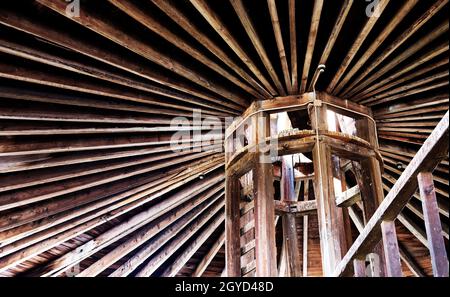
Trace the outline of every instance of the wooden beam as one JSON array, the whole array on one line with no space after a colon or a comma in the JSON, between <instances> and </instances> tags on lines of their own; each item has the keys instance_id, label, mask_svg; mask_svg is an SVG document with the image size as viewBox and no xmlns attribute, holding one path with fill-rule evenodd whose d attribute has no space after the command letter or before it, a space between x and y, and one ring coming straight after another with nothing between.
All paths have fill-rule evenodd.
<instances>
[{"instance_id":1,"label":"wooden beam","mask_svg":"<svg viewBox=\"0 0 450 297\"><path fill-rule=\"evenodd\" d=\"M436 277L449 277L449 266L445 244L442 235L442 229L440 217L434 189L433 176L431 172L420 172L417 177L419 186L422 203L423 211L428 243L432 262L433 274Z\"/></svg>"},{"instance_id":2,"label":"wooden beam","mask_svg":"<svg viewBox=\"0 0 450 297\"><path fill-rule=\"evenodd\" d=\"M345 0L345 1L342 6L330 36L321 57L319 64L324 65L326 65L329 57L337 39L344 25L354 1L352 0Z\"/></svg>"},{"instance_id":3,"label":"wooden beam","mask_svg":"<svg viewBox=\"0 0 450 297\"><path fill-rule=\"evenodd\" d=\"M354 276L357 277L366 277L366 260L364 259L354 259L353 262L354 272Z\"/></svg>"},{"instance_id":4,"label":"wooden beam","mask_svg":"<svg viewBox=\"0 0 450 297\"><path fill-rule=\"evenodd\" d=\"M162 234L170 233L172 238L178 231L183 229L187 224L196 218L202 211L218 201L220 205L223 205L223 191L216 195L212 199L210 195L200 195L187 203L156 220L143 228L131 236L123 243L116 248L109 252L80 273L76 276L81 277L91 277L96 276L116 262L124 257L132 251L148 241L157 241L160 247L162 245L160 240L159 240ZM153 238L158 235L157 239ZM175 225L178 229L174 229ZM186 214L190 214L189 215L185 217Z\"/></svg>"},{"instance_id":5,"label":"wooden beam","mask_svg":"<svg viewBox=\"0 0 450 297\"><path fill-rule=\"evenodd\" d=\"M401 259L406 265L413 274L417 277L425 277L426 275L422 268L420 267L414 258L409 252L404 245L402 245L400 241L399 244L399 250Z\"/></svg>"},{"instance_id":6,"label":"wooden beam","mask_svg":"<svg viewBox=\"0 0 450 297\"><path fill-rule=\"evenodd\" d=\"M302 249L303 249L302 253L303 257L302 259L303 263L303 267L302 271L303 273L303 277L307 277L308 275L308 255L309 223L309 218L306 214L303 218L303 242ZM310 181L305 179L304 184L304 191L303 195L304 199L304 202L308 201L310 194L312 197L312 193L313 189L309 187Z\"/></svg>"},{"instance_id":7,"label":"wooden beam","mask_svg":"<svg viewBox=\"0 0 450 297\"><path fill-rule=\"evenodd\" d=\"M85 57L91 58L100 62L125 71L149 81L166 86L167 88L154 88L155 93L186 101L196 105L196 102L213 102L230 106L236 105L230 101L222 99L212 94L200 90L181 80L163 75L152 68L131 59L113 50L109 50L107 47L86 42L66 33L58 27L39 21L39 19L31 19L25 18L13 11L5 9L0 16L0 23L8 27L16 29L22 32L62 47L70 49L80 54ZM21 93L26 91L21 89Z\"/></svg>"},{"instance_id":8,"label":"wooden beam","mask_svg":"<svg viewBox=\"0 0 450 297\"><path fill-rule=\"evenodd\" d=\"M242 48L237 41L226 27L220 20L218 16L208 5L205 0L190 0L191 3L204 18L219 35L230 47L236 54L247 66L269 92L273 97L276 93L276 92L248 55Z\"/></svg>"},{"instance_id":9,"label":"wooden beam","mask_svg":"<svg viewBox=\"0 0 450 297\"><path fill-rule=\"evenodd\" d=\"M277 276L277 266L275 238L275 223L274 225L275 216L273 178L273 171L272 164L264 160L263 151L259 146L255 155L255 163L253 171L253 185L255 205L254 209L255 235L256 276L264 277L273 276ZM264 121L260 118L255 118L255 143L259 143L263 139L270 136L270 116L267 114L262 114Z\"/></svg>"},{"instance_id":10,"label":"wooden beam","mask_svg":"<svg viewBox=\"0 0 450 297\"><path fill-rule=\"evenodd\" d=\"M310 28L306 52L304 60L304 64L301 79L301 83L299 92L300 94L304 93L307 89L307 85L309 73L311 66L312 59L315 48L315 45L319 27L322 9L324 2L323 0L314 0L314 4L313 8L312 17Z\"/></svg>"},{"instance_id":11,"label":"wooden beam","mask_svg":"<svg viewBox=\"0 0 450 297\"><path fill-rule=\"evenodd\" d=\"M359 33L357 37L351 46L347 53L338 70L330 83L327 88L327 92L331 94L337 94L336 88L342 76L345 72L350 64L353 60L360 49L362 45L374 27L377 22L380 18L378 17L369 17L366 23ZM376 9L379 14L382 14L387 6L391 0L382 0L378 2Z\"/></svg>"},{"instance_id":12,"label":"wooden beam","mask_svg":"<svg viewBox=\"0 0 450 297\"><path fill-rule=\"evenodd\" d=\"M294 94L291 81L287 59L283 40L280 26L276 4L275 0L267 0L267 2L271 18L272 25L274 33L280 59L283 73L285 82L288 92L290 95Z\"/></svg>"},{"instance_id":13,"label":"wooden beam","mask_svg":"<svg viewBox=\"0 0 450 297\"><path fill-rule=\"evenodd\" d=\"M433 30L419 39L414 42L412 46L403 51L389 62L372 74L371 76L365 77L364 81L357 85L352 92L351 96L367 87L371 84L376 82L379 78L386 74L393 69L425 47L435 40L440 36L444 34L448 31L449 26L448 22L444 22L440 24Z\"/></svg>"},{"instance_id":14,"label":"wooden beam","mask_svg":"<svg viewBox=\"0 0 450 297\"><path fill-rule=\"evenodd\" d=\"M225 232L223 232L219 237L219 238L213 245L209 250L208 252L197 266L195 270L192 274L193 277L201 277L221 248L224 246L225 242Z\"/></svg>"},{"instance_id":15,"label":"wooden beam","mask_svg":"<svg viewBox=\"0 0 450 297\"><path fill-rule=\"evenodd\" d=\"M287 266L289 270L288 275L295 277L301 276L300 256L298 244L297 225L295 215L289 212L282 217L283 237L287 251ZM292 156L282 156L282 177L280 182L281 192L281 202L298 202L298 196L295 196L295 186L293 162ZM284 125L278 125L281 130Z\"/></svg>"},{"instance_id":16,"label":"wooden beam","mask_svg":"<svg viewBox=\"0 0 450 297\"><path fill-rule=\"evenodd\" d=\"M97 17L91 14L88 9L80 9L80 17L70 19L76 22L114 42L159 65L171 71L226 98L229 98L239 104L247 105L247 100L238 95L233 93L202 75L188 68L174 59L159 51L148 42L144 42L140 40L132 38L126 32L121 30L117 27L113 26L111 22ZM62 1L37 0L39 3L59 13L63 16L66 16L66 3Z\"/></svg>"},{"instance_id":17,"label":"wooden beam","mask_svg":"<svg viewBox=\"0 0 450 297\"><path fill-rule=\"evenodd\" d=\"M296 93L298 89L298 73L297 50L297 40L296 17L296 0L289 0L289 20L290 44L291 66L291 84L293 92Z\"/></svg>"},{"instance_id":18,"label":"wooden beam","mask_svg":"<svg viewBox=\"0 0 450 297\"><path fill-rule=\"evenodd\" d=\"M344 232L343 214L341 209L336 207L334 188L334 184L332 179L333 173L333 168L331 150L329 146L324 141L319 138L313 149L313 159L315 176L314 181L314 192L316 197L320 239L322 262L322 267L324 276L330 276L343 255L343 248L346 242L342 241ZM310 112L310 116L313 129L317 129L319 131L328 130L328 126L327 121L323 120L327 118L327 106L323 104L320 106L314 106Z\"/></svg>"},{"instance_id":19,"label":"wooden beam","mask_svg":"<svg viewBox=\"0 0 450 297\"><path fill-rule=\"evenodd\" d=\"M406 264L412 273L416 276L420 277L424 277L426 275L425 274L422 269L418 265L414 259L410 254L406 248L402 245L400 241L398 243L400 255L401 260ZM349 212L350 216L358 231L360 233L363 231L364 227L364 223L359 215L357 214L352 206L349 207ZM356 260L353 261L357 261L357 258Z\"/></svg>"},{"instance_id":20,"label":"wooden beam","mask_svg":"<svg viewBox=\"0 0 450 297\"><path fill-rule=\"evenodd\" d=\"M411 0L404 3L400 9L396 14L396 17L391 19L389 23L385 26L384 30L374 39L368 49L364 51L364 54L358 60L355 64L347 73L341 81L337 86L335 90L336 93L340 93L345 85L346 85L360 68L373 56L376 51L380 46L397 27L399 24L408 14L415 6L419 0Z\"/></svg>"},{"instance_id":21,"label":"wooden beam","mask_svg":"<svg viewBox=\"0 0 450 297\"><path fill-rule=\"evenodd\" d=\"M248 14L243 4L242 0L230 0L231 3L240 21L251 41L255 49L258 54L276 87L280 96L286 96L286 92L277 74L260 38L256 31L255 27Z\"/></svg>"},{"instance_id":22,"label":"wooden beam","mask_svg":"<svg viewBox=\"0 0 450 297\"><path fill-rule=\"evenodd\" d=\"M266 94L265 89L261 87L259 83L254 80L251 76L240 67L221 49L219 45L210 38L199 28L194 24L189 19L181 10L177 8L174 2L166 0L152 0L152 2L184 30L194 38L219 59L226 64L226 65L254 88L260 92L258 93L248 90L248 86L243 85L243 88L250 92L253 96L260 99L264 97L260 93ZM238 83L238 85L242 85L242 83Z\"/></svg>"},{"instance_id":23,"label":"wooden beam","mask_svg":"<svg viewBox=\"0 0 450 297\"><path fill-rule=\"evenodd\" d=\"M373 85L376 88L370 87L365 90L366 91L360 93L355 99L355 101L360 102L364 99L369 98L386 90L390 89L395 86L400 85L415 78L423 75L449 63L449 57L444 57L435 62L429 64L425 67L417 70L406 76L401 76L416 68L419 66L423 65L430 60L439 55L448 51L449 47L448 43L447 43L423 55L419 58L420 63L414 61L395 73L391 75L387 78ZM399 76L401 78L396 80Z\"/></svg>"},{"instance_id":24,"label":"wooden beam","mask_svg":"<svg viewBox=\"0 0 450 297\"><path fill-rule=\"evenodd\" d=\"M148 277L152 275L157 270L176 252L197 232L212 218L214 217L212 225L208 226L211 228L206 229L209 233L212 228L210 226L216 226L222 224L224 219L223 212L223 205L210 209L202 215L202 218L198 220L194 220L189 226L185 228L183 233L180 233L161 249L159 249L157 254L152 257L136 274L136 277ZM180 260L184 261L184 257L182 260L180 257Z\"/></svg>"},{"instance_id":25,"label":"wooden beam","mask_svg":"<svg viewBox=\"0 0 450 297\"><path fill-rule=\"evenodd\" d=\"M365 87L362 87L361 81L377 67L416 32L422 27L436 14L448 3L448 0L438 0L432 4L428 10L422 15L396 39L388 45L388 47L372 62L368 65L365 66L363 72L357 77L353 79L351 84L345 91L343 95L347 97L351 97L361 90L365 89Z\"/></svg>"},{"instance_id":26,"label":"wooden beam","mask_svg":"<svg viewBox=\"0 0 450 297\"><path fill-rule=\"evenodd\" d=\"M146 210L135 215L123 223L118 225L99 235L99 236L75 249L52 261L42 268L44 275L57 274L64 271L75 264L112 243L127 235L152 221L156 218L160 216L161 212L167 212L187 201L200 193L204 190L204 184L202 180L191 187L179 191L163 201ZM214 182L223 181L223 177L217 176Z\"/></svg>"},{"instance_id":27,"label":"wooden beam","mask_svg":"<svg viewBox=\"0 0 450 297\"><path fill-rule=\"evenodd\" d=\"M360 201L361 201L361 195L358 184L355 186L345 191L339 195L338 195L336 199L336 203L338 207L348 207Z\"/></svg>"},{"instance_id":28,"label":"wooden beam","mask_svg":"<svg viewBox=\"0 0 450 297\"><path fill-rule=\"evenodd\" d=\"M187 262L204 243L213 233L215 231L224 223L225 217L223 212L219 216L214 219L200 234L196 235L192 235L190 236L193 240L174 261L169 267L167 267L161 275L163 277L173 277L177 275L177 274L183 267Z\"/></svg>"},{"instance_id":29,"label":"wooden beam","mask_svg":"<svg viewBox=\"0 0 450 297\"><path fill-rule=\"evenodd\" d=\"M290 214L295 214L297 216L303 216L313 214L315 214L317 210L317 204L315 200L305 201L294 202L282 201L275 200L275 210L277 215L282 215L292 213Z\"/></svg>"},{"instance_id":30,"label":"wooden beam","mask_svg":"<svg viewBox=\"0 0 450 297\"><path fill-rule=\"evenodd\" d=\"M400 177L397 182L381 204L360 235L334 271L333 276L339 276L348 271L348 266L356 257L364 255L370 252L375 245L380 239L379 229L382 221L395 219L417 189L417 182L416 178L419 173L425 171L432 171L440 162L440 161L448 156L448 138L449 115L448 111L430 136L426 141Z\"/></svg>"}]
</instances>

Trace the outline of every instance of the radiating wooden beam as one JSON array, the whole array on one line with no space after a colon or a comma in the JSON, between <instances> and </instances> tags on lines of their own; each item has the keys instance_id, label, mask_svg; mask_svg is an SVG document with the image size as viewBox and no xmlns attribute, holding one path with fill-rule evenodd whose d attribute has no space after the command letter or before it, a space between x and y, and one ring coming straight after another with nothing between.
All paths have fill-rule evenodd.
<instances>
[{"instance_id":1,"label":"radiating wooden beam","mask_svg":"<svg viewBox=\"0 0 450 297\"><path fill-rule=\"evenodd\" d=\"M252 60L248 55L242 48L237 41L226 27L220 20L218 16L210 7L205 0L190 0L191 3L219 35L230 47L247 66L263 85L269 92L273 97L276 93L276 92L269 82L268 82L264 76L259 70Z\"/></svg>"},{"instance_id":2,"label":"radiating wooden beam","mask_svg":"<svg viewBox=\"0 0 450 297\"><path fill-rule=\"evenodd\" d=\"M115 226L92 240L52 261L42 268L44 275L48 275L57 274L71 267L82 260L105 247L107 245L120 239L148 223L158 217L163 211L166 212L180 205L203 191L204 185L202 181L199 181L195 186L185 189L176 193L169 198L160 203L156 204L152 207L135 215L123 223ZM220 181L214 178L212 183ZM222 181L223 177L218 176L218 178ZM210 183L211 181L206 182Z\"/></svg>"},{"instance_id":3,"label":"radiating wooden beam","mask_svg":"<svg viewBox=\"0 0 450 297\"><path fill-rule=\"evenodd\" d=\"M316 38L317 38L321 15L324 2L323 0L315 0L312 15L311 25L309 30L309 34L306 52L304 60L304 64L301 79L300 91L299 92L300 94L304 93L307 89L307 85L309 73L311 67L311 63L316 43Z\"/></svg>"},{"instance_id":4,"label":"radiating wooden beam","mask_svg":"<svg viewBox=\"0 0 450 297\"><path fill-rule=\"evenodd\" d=\"M80 9L80 17L70 19L76 22L114 42L169 70L174 72L183 77L220 95L243 105L247 105L247 100L238 95L234 94L225 88L211 81L203 75L192 70L174 59L159 51L149 43L129 37L126 32L113 25L110 21L96 17L90 13L88 9ZM55 11L63 16L66 16L66 3L62 1L37 0L39 3Z\"/></svg>"},{"instance_id":5,"label":"radiating wooden beam","mask_svg":"<svg viewBox=\"0 0 450 297\"><path fill-rule=\"evenodd\" d=\"M364 51L364 53L347 73L344 77L336 87L335 92L339 94L342 90L345 85L349 82L356 72L360 70L363 65L369 60L380 46L397 27L402 20L406 17L419 1L420 0L411 0L404 3L400 9L396 14L396 17L392 18L389 23L385 26L384 30L372 41L368 49Z\"/></svg>"},{"instance_id":6,"label":"radiating wooden beam","mask_svg":"<svg viewBox=\"0 0 450 297\"><path fill-rule=\"evenodd\" d=\"M158 235L151 240L147 242L122 264L109 275L111 277L122 277L130 275L134 271L149 258L155 254L160 248L172 240L172 239L180 237L183 231L189 230L190 231L195 229L188 227L197 226L203 226L214 214L216 210L223 206L223 200L218 202L217 198L222 199L223 195L223 191L219 196L214 197L201 205L197 207L158 234Z\"/></svg>"},{"instance_id":7,"label":"radiating wooden beam","mask_svg":"<svg viewBox=\"0 0 450 297\"><path fill-rule=\"evenodd\" d=\"M342 95L346 97L352 97L358 92L364 89L368 85L360 82L366 77L376 68L384 61L403 44L421 28L448 3L448 0L438 0L431 5L427 11L423 14L409 27L397 38L389 44L387 48L372 62L368 65L365 66L363 71L355 78L353 78L351 83L343 93Z\"/></svg>"},{"instance_id":8,"label":"radiating wooden beam","mask_svg":"<svg viewBox=\"0 0 450 297\"><path fill-rule=\"evenodd\" d=\"M291 66L291 81L292 89L296 92L298 89L298 65L297 58L297 43L296 12L296 0L289 0L289 20L290 44Z\"/></svg>"},{"instance_id":9,"label":"radiating wooden beam","mask_svg":"<svg viewBox=\"0 0 450 297\"><path fill-rule=\"evenodd\" d=\"M399 247L400 255L401 259L413 274L417 277L425 277L426 275L422 268L419 266L414 258L406 248L404 245L403 246L399 240Z\"/></svg>"},{"instance_id":10,"label":"radiating wooden beam","mask_svg":"<svg viewBox=\"0 0 450 297\"><path fill-rule=\"evenodd\" d=\"M255 49L263 63L265 67L276 87L279 95L284 96L287 94L276 72L270 59L251 19L246 10L242 1L243 0L230 0L231 3L240 21L251 41Z\"/></svg>"},{"instance_id":11,"label":"radiating wooden beam","mask_svg":"<svg viewBox=\"0 0 450 297\"><path fill-rule=\"evenodd\" d=\"M177 274L183 267L187 262L204 243L213 233L216 229L220 227L224 222L225 216L223 212L218 216L200 233L201 234L190 236L194 238L193 240L174 261L169 267L167 267L161 275L163 277L173 277L177 275Z\"/></svg>"},{"instance_id":12,"label":"radiating wooden beam","mask_svg":"<svg viewBox=\"0 0 450 297\"><path fill-rule=\"evenodd\" d=\"M359 102L363 99L368 98L374 95L391 88L402 83L403 82L408 81L443 65L448 64L448 57L444 57L444 58L425 67L415 71L411 72L412 70L424 65L431 60L449 50L449 46L448 42L444 42L435 48L426 53L422 55L416 60L404 66L400 69L388 77L376 83L364 90L355 97L355 101ZM412 73L406 76L403 75L410 72ZM402 79L396 79L400 77Z\"/></svg>"},{"instance_id":13,"label":"radiating wooden beam","mask_svg":"<svg viewBox=\"0 0 450 297\"><path fill-rule=\"evenodd\" d=\"M195 270L192 274L192 276L197 277L201 277L221 248L224 246L225 242L225 232L223 232L219 237L219 238L213 245L209 250L208 252L197 266Z\"/></svg>"},{"instance_id":14,"label":"radiating wooden beam","mask_svg":"<svg viewBox=\"0 0 450 297\"><path fill-rule=\"evenodd\" d=\"M273 29L278 50L279 57L281 62L282 69L287 90L288 90L288 94L294 94L294 93L291 81L289 69L286 54L283 40L280 26L280 22L279 22L277 9L275 0L267 0L267 2L271 18L272 25Z\"/></svg>"},{"instance_id":15,"label":"radiating wooden beam","mask_svg":"<svg viewBox=\"0 0 450 297\"><path fill-rule=\"evenodd\" d=\"M260 92L250 91L253 96L260 99L264 97L260 93L267 95L267 91L246 72L231 59L220 47L217 43L216 43L191 21L189 19L181 10L177 8L174 2L166 0L152 0L153 3L166 14L183 29L194 38L199 41L202 45L219 59L225 63L226 65L254 88ZM248 91L248 87L242 86ZM238 85L242 85L242 83L238 83Z\"/></svg>"},{"instance_id":16,"label":"radiating wooden beam","mask_svg":"<svg viewBox=\"0 0 450 297\"><path fill-rule=\"evenodd\" d=\"M91 58L102 63L105 63L115 68L120 69L149 81L160 84L169 88L154 88L154 91L162 95L181 99L191 103L206 101L207 102L214 102L228 106L236 105L230 101L224 100L210 93L205 92L181 80L166 76L160 73L151 67L139 63L103 46L90 43L67 34L58 27L53 26L44 22L40 22L35 19L24 18L13 11L5 9L0 16L0 23L8 27L18 30L23 33L30 35L64 48L69 48L85 57ZM240 109L243 110L241 105Z\"/></svg>"},{"instance_id":17,"label":"radiating wooden beam","mask_svg":"<svg viewBox=\"0 0 450 297\"><path fill-rule=\"evenodd\" d=\"M341 79L342 76L345 72L359 51L362 45L374 27L377 22L380 18L375 16L371 17L368 17L368 19L364 26L359 33L357 37L348 51L343 61L340 65L337 71L332 80L329 84L327 88L327 93L337 94L335 89ZM391 0L382 0L378 2L377 11L381 15Z\"/></svg>"},{"instance_id":18,"label":"radiating wooden beam","mask_svg":"<svg viewBox=\"0 0 450 297\"><path fill-rule=\"evenodd\" d=\"M149 277L157 270L176 252L197 232L212 218L215 217L213 222L213 226L219 224L223 222L223 205L218 206L220 207L215 207L206 211L199 220L194 220L188 227L184 229L185 232L179 234L174 238L166 245L161 249L159 249L157 254L150 258L151 259L144 264L136 273L136 277Z\"/></svg>"}]
</instances>

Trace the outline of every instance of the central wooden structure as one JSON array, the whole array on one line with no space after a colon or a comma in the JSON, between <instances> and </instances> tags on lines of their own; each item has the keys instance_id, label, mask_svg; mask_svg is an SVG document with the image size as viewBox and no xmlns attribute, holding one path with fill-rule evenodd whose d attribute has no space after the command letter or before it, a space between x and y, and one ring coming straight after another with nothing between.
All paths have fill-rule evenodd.
<instances>
[{"instance_id":1,"label":"central wooden structure","mask_svg":"<svg viewBox=\"0 0 450 297\"><path fill-rule=\"evenodd\" d=\"M369 108L319 92L312 92L301 95L254 102L248 110L227 129L226 135L226 268L228 276L278 276L277 253L275 241L275 228L276 214L289 222L289 217L301 215L317 211L321 245L323 275L331 275L349 248L352 243L348 208L357 203L363 208L364 220L369 220L383 199L383 192L381 176L382 160L379 152L375 125ZM285 166L281 168L282 183L280 193L284 197L281 201L274 195L274 167L272 163L286 155L311 154L314 171L310 176L314 181L315 201L297 201L297 197L293 197L294 171ZM283 112L295 112L307 109L309 117L304 120L311 124L311 130L293 130L281 133L276 130L271 115ZM290 238L291 247L288 251L287 263L291 276L300 276L298 249L295 248L296 235L295 220L290 220L290 224L283 224L283 236ZM346 189L345 174L350 167L358 182L361 195L350 195L352 189ZM372 264L373 273L382 276L385 272L384 258L382 246L378 245L374 251L382 260ZM344 122L344 117L355 125L351 132ZM339 181L341 189L336 189L335 182ZM333 117L340 123L330 122Z\"/></svg>"}]
</instances>

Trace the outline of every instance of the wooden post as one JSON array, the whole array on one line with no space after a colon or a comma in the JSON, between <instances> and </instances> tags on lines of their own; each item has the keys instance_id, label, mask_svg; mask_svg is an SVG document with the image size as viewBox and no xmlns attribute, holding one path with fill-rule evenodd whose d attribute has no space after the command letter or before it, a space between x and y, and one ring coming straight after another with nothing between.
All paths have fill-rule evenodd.
<instances>
[{"instance_id":1,"label":"wooden post","mask_svg":"<svg viewBox=\"0 0 450 297\"><path fill-rule=\"evenodd\" d=\"M394 221L383 221L381 224L381 228L383 240L384 250L386 260L387 276L390 277L402 277L402 269L400 259L400 255L398 243L396 234L395 225Z\"/></svg>"},{"instance_id":2,"label":"wooden post","mask_svg":"<svg viewBox=\"0 0 450 297\"><path fill-rule=\"evenodd\" d=\"M365 259L356 259L353 261L354 267L354 276L357 277L366 277L366 268Z\"/></svg>"},{"instance_id":3,"label":"wooden post","mask_svg":"<svg viewBox=\"0 0 450 297\"><path fill-rule=\"evenodd\" d=\"M384 198L384 194L382 186L382 180L381 169L377 159L372 157L367 160L364 160L359 163L353 161L353 165L356 177L363 201L363 217L365 225L368 222ZM378 144L375 132L376 128L373 122L364 117L360 119L356 120L356 127L358 136L368 141L376 148L378 148ZM383 247L383 243L379 242L375 247L373 251L374 254L378 255L378 259L373 259L374 255L368 255L371 263L372 275L381 277L386 276L386 265ZM375 271L375 265L377 269Z\"/></svg>"},{"instance_id":4,"label":"wooden post","mask_svg":"<svg viewBox=\"0 0 450 297\"><path fill-rule=\"evenodd\" d=\"M343 231L343 222L341 210L337 208L335 199L333 182L331 178L332 174L331 154L330 149L327 145L322 142L320 136L313 150L313 158L315 177L314 175L315 188L319 226L320 241L322 258L322 264L324 276L330 276L333 272L335 268L342 258L341 241ZM325 105L316 102L315 106L310 111L311 124L314 130L327 130L327 109Z\"/></svg>"},{"instance_id":5,"label":"wooden post","mask_svg":"<svg viewBox=\"0 0 450 297\"><path fill-rule=\"evenodd\" d=\"M225 247L226 251L225 255L226 259L226 269L228 277L237 277L241 275L240 262L240 227L239 186L239 181L236 177L228 176L226 178L226 188L225 192L226 198L225 202L226 222L226 236Z\"/></svg>"},{"instance_id":6,"label":"wooden post","mask_svg":"<svg viewBox=\"0 0 450 297\"><path fill-rule=\"evenodd\" d=\"M434 277L449 277L449 265L444 240L442 234L442 228L436 196L434 188L433 175L429 172L422 172L418 174L418 182L422 204L428 244L431 257L433 273Z\"/></svg>"},{"instance_id":7,"label":"wooden post","mask_svg":"<svg viewBox=\"0 0 450 297\"><path fill-rule=\"evenodd\" d=\"M262 160L262 148L259 147L255 155L256 159L253 177L254 181L255 219L255 244L256 266L256 277L273 277L277 276L277 266L275 238L275 214L274 199L273 176L273 171L272 164L267 162L262 162L268 160ZM260 114L261 118L257 119L256 135L257 143L265 137L270 135L270 116L267 114Z\"/></svg>"},{"instance_id":8,"label":"wooden post","mask_svg":"<svg viewBox=\"0 0 450 297\"><path fill-rule=\"evenodd\" d=\"M299 253L297 229L295 214L291 213L287 213L282 217L283 237L284 243L286 248L287 256L286 258L288 271L287 275L296 277L301 276L300 253ZM282 164L281 165L281 201L287 202L292 201L298 201L298 192L296 192L294 176L293 160L293 156L282 156L281 159ZM280 131L291 128L291 124L287 113L277 115L277 130Z\"/></svg>"},{"instance_id":9,"label":"wooden post","mask_svg":"<svg viewBox=\"0 0 450 297\"><path fill-rule=\"evenodd\" d=\"M289 272L288 275L297 277L301 275L301 270L299 249L298 245L297 226L295 216L295 214L288 213L282 217L283 231L283 235L287 249L287 256ZM294 182L294 174L292 160L292 156L282 156L282 164L281 195L282 201L296 201L298 197L295 197Z\"/></svg>"}]
</instances>

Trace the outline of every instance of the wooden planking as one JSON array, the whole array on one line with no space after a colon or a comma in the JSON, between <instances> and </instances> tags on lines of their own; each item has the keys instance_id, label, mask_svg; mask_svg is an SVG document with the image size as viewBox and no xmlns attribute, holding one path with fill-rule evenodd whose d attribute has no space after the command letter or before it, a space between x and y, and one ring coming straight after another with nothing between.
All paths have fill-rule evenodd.
<instances>
[{"instance_id":1,"label":"wooden planking","mask_svg":"<svg viewBox=\"0 0 450 297\"><path fill-rule=\"evenodd\" d=\"M1 38L2 44L0 47L0 51L12 55L47 65L70 71L76 73L81 74L123 86L159 95L163 95L171 98L180 100L179 103L188 102L208 108L221 109L219 105L211 102L208 104L203 103L198 99L192 96L175 91L166 88L162 88L153 83L147 82L138 82L129 76L126 76L115 71L83 64L75 60L67 58L63 55L49 54L38 48L34 48L6 40Z\"/></svg>"}]
</instances>

